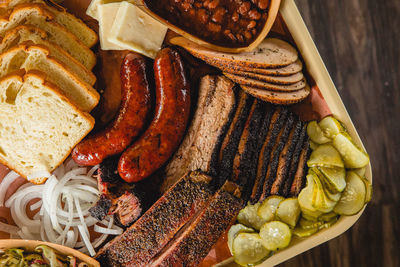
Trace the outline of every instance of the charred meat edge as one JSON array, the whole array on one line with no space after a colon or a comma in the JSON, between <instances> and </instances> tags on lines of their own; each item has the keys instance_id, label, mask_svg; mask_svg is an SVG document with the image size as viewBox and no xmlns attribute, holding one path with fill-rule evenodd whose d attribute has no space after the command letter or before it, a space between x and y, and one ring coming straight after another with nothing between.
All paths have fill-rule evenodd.
<instances>
[{"instance_id":1,"label":"charred meat edge","mask_svg":"<svg viewBox=\"0 0 400 267\"><path fill-rule=\"evenodd\" d=\"M166 178L163 185L164 191L183 174L188 171L199 169L215 177L215 171L212 170L216 160L216 154L219 150L220 145L233 117L237 103L235 85L222 76L206 76L201 80L197 107L192 121L185 138L180 147L166 167ZM198 148L203 148L206 141L210 144L206 151ZM207 120L203 120L205 115L212 114ZM203 153L198 156L197 153Z\"/></svg>"},{"instance_id":2,"label":"charred meat edge","mask_svg":"<svg viewBox=\"0 0 400 267\"><path fill-rule=\"evenodd\" d=\"M273 183L275 179L278 165L279 159L280 154L284 147L288 139L288 137L293 127L294 121L295 123L295 118L293 114L290 114L287 121L285 127L281 131L278 136L277 141L271 151L271 159L267 169L263 187L263 190L259 202L263 201L266 197L270 195L270 191Z\"/></svg>"},{"instance_id":3,"label":"charred meat edge","mask_svg":"<svg viewBox=\"0 0 400 267\"><path fill-rule=\"evenodd\" d=\"M307 125L308 124L304 123L303 124L299 139L296 145L296 147L293 153L292 162L291 160L290 168L287 179L286 179L283 187L282 196L287 197L291 196L290 195L290 191L299 163L300 156L303 149L304 144L305 140L307 140L308 136L307 135Z\"/></svg>"},{"instance_id":4,"label":"charred meat edge","mask_svg":"<svg viewBox=\"0 0 400 267\"><path fill-rule=\"evenodd\" d=\"M167 267L170 266L197 266L205 256L206 257L210 250L220 237L235 220L238 213L243 207L245 203L240 197L240 191L238 186L231 182L227 181L219 191L214 196L205 208L194 221L189 224L183 229L175 237L163 250L157 257L155 257L149 266Z\"/></svg>"},{"instance_id":5,"label":"charred meat edge","mask_svg":"<svg viewBox=\"0 0 400 267\"><path fill-rule=\"evenodd\" d=\"M257 172L255 184L253 188L250 201L253 204L259 201L262 192L266 174L268 167L270 161L271 151L277 141L278 136L281 131L282 130L289 112L287 108L277 107L272 116L267 135L266 136L260 135L259 143L261 147L260 152L258 157L257 168Z\"/></svg>"},{"instance_id":6,"label":"charred meat edge","mask_svg":"<svg viewBox=\"0 0 400 267\"><path fill-rule=\"evenodd\" d=\"M307 161L311 153L311 148L310 148L308 136L307 137L304 143L303 149L301 153L299 162L298 166L293 182L291 186L290 195L292 197L297 197L302 189L305 187L306 183L306 177L308 169L307 165Z\"/></svg>"},{"instance_id":7,"label":"charred meat edge","mask_svg":"<svg viewBox=\"0 0 400 267\"><path fill-rule=\"evenodd\" d=\"M302 122L298 121L295 126L292 130L286 143L279 157L278 165L275 180L272 185L270 195L282 195L284 183L288 178L289 169L292 161L293 153L299 138L302 127Z\"/></svg>"},{"instance_id":8,"label":"charred meat edge","mask_svg":"<svg viewBox=\"0 0 400 267\"><path fill-rule=\"evenodd\" d=\"M153 258L194 215L204 208L209 199L212 197L213 191L211 187L211 178L199 172L195 171L188 174L183 177L160 198L147 212L121 235L117 237L103 247L96 256L96 259L105 266L146 266L151 259Z\"/></svg>"},{"instance_id":9,"label":"charred meat edge","mask_svg":"<svg viewBox=\"0 0 400 267\"><path fill-rule=\"evenodd\" d=\"M243 130L245 126L246 120L249 116L250 110L254 101L254 98L241 91L238 108L236 112L233 120L221 146L219 158L219 164L218 168L219 172L217 176L217 187L221 187L225 182L232 174L232 170L233 162Z\"/></svg>"},{"instance_id":10,"label":"charred meat edge","mask_svg":"<svg viewBox=\"0 0 400 267\"><path fill-rule=\"evenodd\" d=\"M253 104L254 106L254 111L252 112L252 116L249 116L249 121L246 125L245 129L240 140L238 150L234 160L234 164L233 175L234 179L237 180L238 185L241 186L243 199L248 200L250 194L251 189L254 185L256 164L257 160L255 160L259 152L258 149L258 137L261 125L263 121L265 109L265 103L261 101L257 101Z\"/></svg>"}]
</instances>

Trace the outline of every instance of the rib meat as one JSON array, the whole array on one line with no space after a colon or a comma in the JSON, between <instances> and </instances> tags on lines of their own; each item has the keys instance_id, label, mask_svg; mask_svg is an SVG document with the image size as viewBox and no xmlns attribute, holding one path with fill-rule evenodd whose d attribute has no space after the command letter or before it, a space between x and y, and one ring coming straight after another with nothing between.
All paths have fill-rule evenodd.
<instances>
[{"instance_id":1,"label":"rib meat","mask_svg":"<svg viewBox=\"0 0 400 267\"><path fill-rule=\"evenodd\" d=\"M301 153L300 156L298 167L295 174L292 185L291 186L290 194L292 197L296 197L304 187L306 183L306 177L308 169L307 165L307 161L309 157L311 152L311 148L310 148L308 136L307 137L303 144L303 148Z\"/></svg>"},{"instance_id":2,"label":"rib meat","mask_svg":"<svg viewBox=\"0 0 400 267\"><path fill-rule=\"evenodd\" d=\"M236 219L238 213L245 203L240 197L240 191L238 186L231 182L227 181L224 185L214 196L205 208L194 221L187 225L163 250L158 256L154 258L149 266L167 267L172 266L197 266L225 231Z\"/></svg>"},{"instance_id":3,"label":"rib meat","mask_svg":"<svg viewBox=\"0 0 400 267\"><path fill-rule=\"evenodd\" d=\"M166 174L163 186L163 192L176 182L183 175L189 171L200 169L204 172L213 174L212 166L214 161L216 161L216 156L228 126L230 125L236 106L236 99L235 95L234 84L222 76L205 76L200 82L197 108L190 126L186 135L180 147L166 167Z\"/></svg>"},{"instance_id":4,"label":"rib meat","mask_svg":"<svg viewBox=\"0 0 400 267\"><path fill-rule=\"evenodd\" d=\"M201 210L202 210L212 195L211 182L211 178L197 171L190 173L183 177L160 198L148 211L121 235L117 237L102 248L95 257L103 266L147 266L149 262L173 237L187 222Z\"/></svg>"}]
</instances>

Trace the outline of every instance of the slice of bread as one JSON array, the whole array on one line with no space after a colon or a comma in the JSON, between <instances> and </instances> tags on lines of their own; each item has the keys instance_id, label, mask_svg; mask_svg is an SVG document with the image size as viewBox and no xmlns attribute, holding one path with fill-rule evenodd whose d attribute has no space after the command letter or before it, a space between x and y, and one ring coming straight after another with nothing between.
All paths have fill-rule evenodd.
<instances>
[{"instance_id":1,"label":"slice of bread","mask_svg":"<svg viewBox=\"0 0 400 267\"><path fill-rule=\"evenodd\" d=\"M87 46L90 47L94 46L98 40L97 34L78 18L62 9L59 10L55 7L47 5L45 1L41 0L5 0L5 2L0 5L0 14L4 14L9 10L17 7L22 4L33 4L41 6L45 8L54 14L55 21L66 28L76 36L83 43Z\"/></svg>"},{"instance_id":2,"label":"slice of bread","mask_svg":"<svg viewBox=\"0 0 400 267\"><path fill-rule=\"evenodd\" d=\"M54 85L46 80L45 75L37 71L26 72L19 70L0 79L0 162L12 169L25 178L40 172L51 172L66 159L75 145L81 141L91 130L94 125L94 119L87 113L81 111L69 101L67 97ZM41 183L46 180L38 176L32 183Z\"/></svg>"},{"instance_id":3,"label":"slice of bread","mask_svg":"<svg viewBox=\"0 0 400 267\"><path fill-rule=\"evenodd\" d=\"M4 37L9 30L21 25L32 25L46 32L48 40L60 45L64 49L75 58L80 58L83 63L88 69L92 69L96 62L96 55L73 34L55 21L55 15L51 12L39 5L29 4L24 5L20 5L13 9L8 13L0 18L0 37Z\"/></svg>"},{"instance_id":4,"label":"slice of bread","mask_svg":"<svg viewBox=\"0 0 400 267\"><path fill-rule=\"evenodd\" d=\"M68 71L63 64L54 58L51 54L51 52L40 46L36 45L27 46L25 45L19 45L0 55L0 77L1 77L19 69L32 70L38 70L46 74L48 80L53 83L74 103L82 110L88 112L92 110L98 103L100 97L97 91L74 74Z\"/></svg>"},{"instance_id":5,"label":"slice of bread","mask_svg":"<svg viewBox=\"0 0 400 267\"><path fill-rule=\"evenodd\" d=\"M46 33L36 27L28 25L21 25L7 32L4 38L0 43L0 54L5 52L12 47L21 44L27 43L31 43L44 46L59 60L66 65L75 73L85 81L92 85L96 82L96 76L88 69L59 46L51 41L46 40Z\"/></svg>"}]
</instances>

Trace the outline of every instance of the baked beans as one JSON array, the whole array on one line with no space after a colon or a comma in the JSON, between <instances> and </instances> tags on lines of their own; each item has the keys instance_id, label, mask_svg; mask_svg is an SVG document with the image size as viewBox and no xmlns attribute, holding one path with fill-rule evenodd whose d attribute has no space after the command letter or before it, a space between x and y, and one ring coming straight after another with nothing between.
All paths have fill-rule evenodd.
<instances>
[{"instance_id":1,"label":"baked beans","mask_svg":"<svg viewBox=\"0 0 400 267\"><path fill-rule=\"evenodd\" d=\"M145 0L145 3L150 10L167 20L171 23L196 36L213 44L232 47L242 47L247 45L254 41L264 26L266 19L270 0L158 0L160 1Z\"/></svg>"}]
</instances>

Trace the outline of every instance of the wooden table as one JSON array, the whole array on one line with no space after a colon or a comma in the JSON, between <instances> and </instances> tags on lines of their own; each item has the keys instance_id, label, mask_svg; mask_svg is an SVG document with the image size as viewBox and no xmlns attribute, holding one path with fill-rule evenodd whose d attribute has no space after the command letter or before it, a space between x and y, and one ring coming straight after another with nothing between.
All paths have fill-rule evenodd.
<instances>
[{"instance_id":1,"label":"wooden table","mask_svg":"<svg viewBox=\"0 0 400 267\"><path fill-rule=\"evenodd\" d=\"M299 9L334 81L354 123L371 157L374 183L374 194L373 199L358 222L344 234L333 240L279 265L283 267L295 266L342 267L360 267L373 266L396 267L400 266L400 107L400 0L338 0L334 1L318 0L296 0Z\"/></svg>"}]
</instances>

